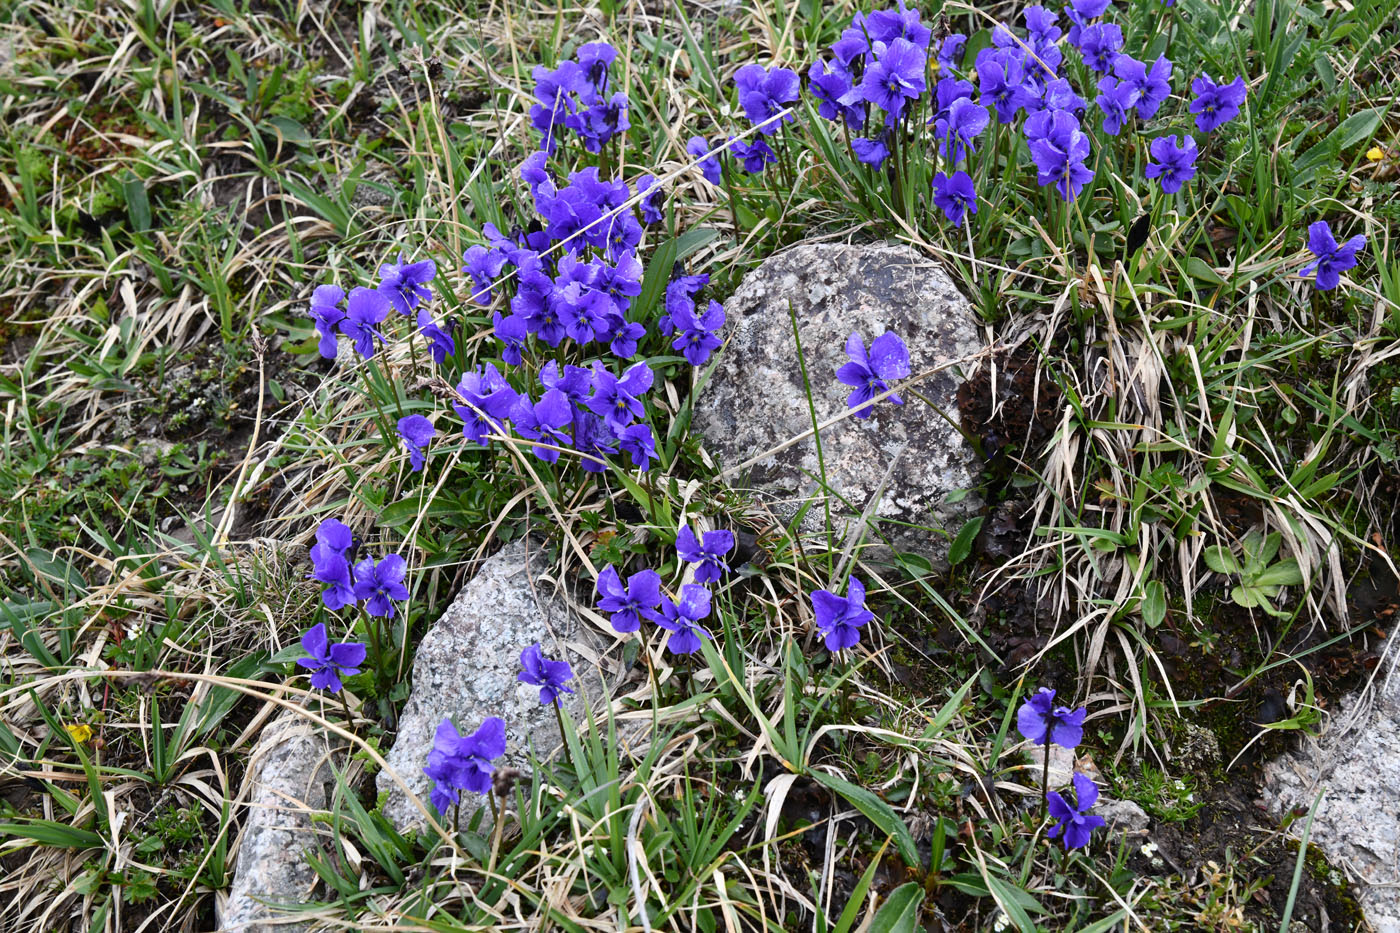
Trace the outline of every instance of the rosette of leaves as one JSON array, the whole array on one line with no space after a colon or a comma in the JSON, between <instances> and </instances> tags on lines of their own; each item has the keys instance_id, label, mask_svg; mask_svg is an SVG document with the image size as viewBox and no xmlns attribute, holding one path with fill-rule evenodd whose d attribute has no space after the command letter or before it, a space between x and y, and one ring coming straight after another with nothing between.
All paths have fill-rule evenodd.
<instances>
[{"instance_id":1,"label":"rosette of leaves","mask_svg":"<svg viewBox=\"0 0 1400 933\"><path fill-rule=\"evenodd\" d=\"M1274 601L1283 587L1303 584L1304 578L1297 560L1290 558L1275 561L1281 544L1281 535L1277 532L1266 535L1253 529L1242 539L1238 558L1228 547L1220 545L1208 547L1204 553L1205 563L1215 572L1239 578L1239 582L1231 591L1231 600L1244 608L1260 608L1272 615L1282 617L1287 614L1275 606Z\"/></svg>"}]
</instances>

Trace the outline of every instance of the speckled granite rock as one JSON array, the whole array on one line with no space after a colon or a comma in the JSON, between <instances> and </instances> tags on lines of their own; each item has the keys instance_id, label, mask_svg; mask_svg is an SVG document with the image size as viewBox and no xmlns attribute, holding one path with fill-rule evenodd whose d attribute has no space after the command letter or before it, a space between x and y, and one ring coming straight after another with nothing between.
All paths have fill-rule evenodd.
<instances>
[{"instance_id":1,"label":"speckled granite rock","mask_svg":"<svg viewBox=\"0 0 1400 933\"><path fill-rule=\"evenodd\" d=\"M544 757L562 744L554 711L539 702L539 689L517 681L520 651L538 640L549 657L567 659L574 668L576 694L565 698L565 709L577 724L583 716L585 690L594 709L604 695L604 679L598 661L613 640L568 610L553 582L540 577L550 569L538 542L520 540L485 561L422 640L415 655L411 693L400 720L398 735L385 760L427 807L430 783L423 771L437 725L445 718L452 718L463 732L475 730L487 716L501 716L507 727L506 765L526 769L531 748ZM423 823L422 814L385 772L377 776L379 792L390 792L383 811L400 828ZM485 798L463 793L461 820L465 820Z\"/></svg>"},{"instance_id":2,"label":"speckled granite rock","mask_svg":"<svg viewBox=\"0 0 1400 933\"><path fill-rule=\"evenodd\" d=\"M1384 668L1377 672L1374 695L1368 708L1358 694L1344 699L1318 738L1264 766L1263 803L1280 819L1289 810L1310 808L1319 789L1326 791L1314 819L1311 838L1335 865L1344 866L1362 882L1356 886L1359 903L1376 933L1400 933L1400 780L1400 685L1400 631L1391 634ZM1296 820L1290 830L1300 835L1305 821Z\"/></svg>"},{"instance_id":3,"label":"speckled granite rock","mask_svg":"<svg viewBox=\"0 0 1400 933\"><path fill-rule=\"evenodd\" d=\"M850 389L836 380L848 335L856 330L868 342L890 329L908 345L914 375L942 365L956 364L925 379L917 389L955 422L958 416L956 389L983 347L971 306L937 264L904 245L799 245L771 257L747 276L725 306L732 335L695 410L694 426L703 434L706 449L729 469L811 430L812 421L794 342L789 305L798 321L816 415L820 424L846 411ZM946 530L951 536L982 506L974 495L949 504L949 493L974 488L980 467L975 453L952 423L907 391L902 408L884 400L869 419L848 418L820 432L833 515L844 538L891 473L874 515L882 534L897 548L942 561L950 537L899 523L910 523ZM734 485L753 489L783 520L791 520L805 499L820 495L820 468L814 439L807 437L729 478ZM820 502L805 513L803 531L819 534L826 521Z\"/></svg>"},{"instance_id":4,"label":"speckled granite rock","mask_svg":"<svg viewBox=\"0 0 1400 933\"><path fill-rule=\"evenodd\" d=\"M262 731L252 758L253 777L242 834L237 848L234 877L228 896L218 912L218 929L224 933L296 933L309 927L304 923L287 923L288 912L275 906L302 904L310 899L318 877L303 855L314 843L313 832L326 832L326 826L313 826L310 813L327 808L326 787L333 786L332 755L343 768L345 748L339 739L327 735L293 712L285 712Z\"/></svg>"}]
</instances>

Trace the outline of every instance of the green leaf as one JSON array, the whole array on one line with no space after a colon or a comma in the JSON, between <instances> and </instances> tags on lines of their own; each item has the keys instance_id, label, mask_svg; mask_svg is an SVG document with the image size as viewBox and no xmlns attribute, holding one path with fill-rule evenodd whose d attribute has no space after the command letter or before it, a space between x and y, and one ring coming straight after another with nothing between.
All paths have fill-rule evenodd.
<instances>
[{"instance_id":1,"label":"green leaf","mask_svg":"<svg viewBox=\"0 0 1400 933\"><path fill-rule=\"evenodd\" d=\"M917 933L920 928L918 920L925 894L921 886L914 882L908 882L895 889L885 903L877 912L870 925L870 933Z\"/></svg>"},{"instance_id":2,"label":"green leaf","mask_svg":"<svg viewBox=\"0 0 1400 933\"><path fill-rule=\"evenodd\" d=\"M1266 568L1252 581L1255 586L1263 587L1270 586L1289 586L1300 585L1305 581L1297 560L1292 557L1273 564Z\"/></svg>"},{"instance_id":3,"label":"green leaf","mask_svg":"<svg viewBox=\"0 0 1400 933\"><path fill-rule=\"evenodd\" d=\"M1041 913L1045 910L1030 894L995 875L987 874L985 880L993 897L1011 919L1023 933L1036 933L1037 927L1030 916L1030 912Z\"/></svg>"},{"instance_id":4,"label":"green leaf","mask_svg":"<svg viewBox=\"0 0 1400 933\"><path fill-rule=\"evenodd\" d=\"M127 204L129 218L133 229L138 232L150 231L152 216L147 193L143 181L134 175L122 183L122 191Z\"/></svg>"},{"instance_id":5,"label":"green leaf","mask_svg":"<svg viewBox=\"0 0 1400 933\"><path fill-rule=\"evenodd\" d=\"M1227 284L1225 279L1212 267L1200 257L1193 256L1187 259L1186 268L1186 273L1195 279L1222 286Z\"/></svg>"},{"instance_id":6,"label":"green leaf","mask_svg":"<svg viewBox=\"0 0 1400 933\"><path fill-rule=\"evenodd\" d=\"M814 771L810 774L815 780L841 796L890 837L907 865L917 867L921 862L915 842L905 823L886 802L869 790L824 772Z\"/></svg>"},{"instance_id":7,"label":"green leaf","mask_svg":"<svg viewBox=\"0 0 1400 933\"><path fill-rule=\"evenodd\" d=\"M885 850L883 846L881 850L876 854L852 891L832 933L849 933L857 919Z\"/></svg>"},{"instance_id":8,"label":"green leaf","mask_svg":"<svg viewBox=\"0 0 1400 933\"><path fill-rule=\"evenodd\" d=\"M1371 108L1352 115L1338 125L1322 140L1310 148L1294 162L1297 173L1295 184L1305 184L1313 178L1318 167L1344 150L1372 136L1379 125L1386 108Z\"/></svg>"},{"instance_id":9,"label":"green leaf","mask_svg":"<svg viewBox=\"0 0 1400 933\"><path fill-rule=\"evenodd\" d=\"M1256 590L1246 586L1241 585L1233 588L1231 592L1231 598L1237 604L1245 608L1255 608L1260 605L1261 599Z\"/></svg>"},{"instance_id":10,"label":"green leaf","mask_svg":"<svg viewBox=\"0 0 1400 933\"><path fill-rule=\"evenodd\" d=\"M1206 548L1203 555L1205 562L1210 569L1218 573L1236 575L1241 571L1237 560L1231 551L1223 546L1217 545Z\"/></svg>"},{"instance_id":11,"label":"green leaf","mask_svg":"<svg viewBox=\"0 0 1400 933\"><path fill-rule=\"evenodd\" d=\"M1140 608L1144 623L1151 628L1156 628L1164 621L1166 613L1166 601L1164 585L1159 581L1154 580L1147 583L1143 589L1143 595Z\"/></svg>"},{"instance_id":12,"label":"green leaf","mask_svg":"<svg viewBox=\"0 0 1400 933\"><path fill-rule=\"evenodd\" d=\"M984 522L984 516L976 516L965 523L958 532L950 546L948 557L949 565L954 567L960 564L970 555L973 544Z\"/></svg>"},{"instance_id":13,"label":"green leaf","mask_svg":"<svg viewBox=\"0 0 1400 933\"><path fill-rule=\"evenodd\" d=\"M45 845L62 848L101 848L105 841L95 832L50 821L39 820L31 823L0 823L0 839L11 837L31 839Z\"/></svg>"}]
</instances>

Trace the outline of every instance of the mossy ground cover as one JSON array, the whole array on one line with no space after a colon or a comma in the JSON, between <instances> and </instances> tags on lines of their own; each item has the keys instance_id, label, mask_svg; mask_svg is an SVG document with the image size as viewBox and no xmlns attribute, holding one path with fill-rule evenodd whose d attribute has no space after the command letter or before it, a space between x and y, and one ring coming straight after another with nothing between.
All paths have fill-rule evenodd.
<instances>
[{"instance_id":1,"label":"mossy ground cover","mask_svg":"<svg viewBox=\"0 0 1400 933\"><path fill-rule=\"evenodd\" d=\"M806 70L851 24L851 3L318 4L11 2L0 19L0 219L9 260L0 272L0 497L6 504L0 534L0 929L210 929L241 821L247 758L283 687L306 688L288 654L318 620L364 638L370 619L326 613L305 555L319 521L338 516L375 552L407 557L410 593L367 672L347 680L351 732L367 765L392 739L415 643L480 559L513 537L538 533L568 569L649 564L679 572L672 544L688 514L737 531L748 570L718 601L705 654L671 665L655 637L625 650L661 679L634 681L616 711L653 710L658 734L644 753L618 748L604 716L558 761L512 791L518 817L500 841L464 827L404 840L378 816L369 783L349 784L330 815L336 840L316 853L318 918L358 928L775 929L1278 929L1282 919L1357 923L1341 877L1310 854L1293 891L1297 848L1253 804L1257 762L1320 726L1336 697L1369 677L1397 607L1391 553L1400 534L1400 264L1395 251L1400 152L1397 3L1117 3L1126 52L1174 60L1173 96L1155 122L1104 135L1089 72L1068 63L1093 127L1095 180L1071 205L1040 184L1027 141L995 118L970 159L980 210L954 227L933 202L933 148L912 120L889 165L870 169L805 89L765 171L705 181L686 145L749 130L733 77L746 64ZM981 524L955 530L950 570L909 557L882 569L795 534L726 483L687 428L699 371L657 339L646 352L658 376L648 407L662 465L633 477L553 467L507 442L484 452L457 440L450 386L498 353L490 307L475 306L456 257L533 215L517 166L540 145L529 123L536 64L555 68L591 40L612 42L631 127L599 154L570 143L556 166L664 179L663 215L638 250L646 267L710 275L702 300L721 300L768 254L806 238L906 241L948 268L985 324L993 346L959 399L959 418L985 461ZM1106 835L1070 855L1047 840L1013 721L1020 700L1047 684L1089 706L1083 755L1112 797L1138 800L1157 821L1162 852ZM454 355L435 368L422 341L387 343L372 362L321 359L307 305L316 284L375 285L377 267L402 253L438 260L435 310L456 324ZM1192 132L1190 80L1203 73L1248 84L1241 115L1202 139L1197 178L1170 196L1144 175L1152 138ZM834 657L815 633L808 593L870 572L872 622L857 650ZM1000 19L1020 28L1021 5L918 4L923 23L986 48ZM1301 278L1309 223L1368 241L1337 290ZM412 472L392 425L409 413L433 414L440 428L425 473ZM1187 766L1182 737L1204 727L1216 737L1220 758ZM591 578L572 597L591 610Z\"/></svg>"}]
</instances>

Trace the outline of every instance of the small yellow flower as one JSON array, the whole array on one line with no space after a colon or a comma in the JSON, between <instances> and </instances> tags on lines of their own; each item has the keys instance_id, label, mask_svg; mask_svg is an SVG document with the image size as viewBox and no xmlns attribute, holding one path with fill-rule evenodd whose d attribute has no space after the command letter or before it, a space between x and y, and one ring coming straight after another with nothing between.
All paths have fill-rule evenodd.
<instances>
[{"instance_id":1,"label":"small yellow flower","mask_svg":"<svg viewBox=\"0 0 1400 933\"><path fill-rule=\"evenodd\" d=\"M66 724L65 728L73 739L75 741L79 743L85 743L91 739L92 735L92 730L89 725L78 723L80 724Z\"/></svg>"},{"instance_id":2,"label":"small yellow flower","mask_svg":"<svg viewBox=\"0 0 1400 933\"><path fill-rule=\"evenodd\" d=\"M1367 159L1373 162L1381 161L1385 156L1385 152L1380 146L1374 146L1366 152Z\"/></svg>"}]
</instances>

